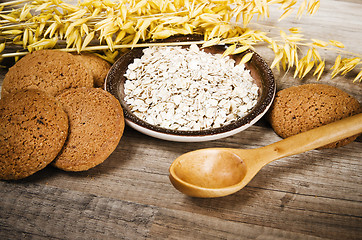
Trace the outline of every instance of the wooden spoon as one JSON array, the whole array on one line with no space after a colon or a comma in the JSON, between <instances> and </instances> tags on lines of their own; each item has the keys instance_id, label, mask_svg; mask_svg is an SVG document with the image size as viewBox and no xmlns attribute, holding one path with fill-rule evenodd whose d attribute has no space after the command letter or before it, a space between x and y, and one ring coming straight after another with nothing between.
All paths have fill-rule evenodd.
<instances>
[{"instance_id":1,"label":"wooden spoon","mask_svg":"<svg viewBox=\"0 0 362 240\"><path fill-rule=\"evenodd\" d=\"M175 160L170 167L170 180L174 187L183 193L190 196L208 198L225 196L236 192L243 188L258 172L265 165L275 160L285 157L305 152L348 137L358 134L362 132L362 113L356 115L295 135L264 147L253 149L210 148L193 151L182 155Z\"/></svg>"}]
</instances>

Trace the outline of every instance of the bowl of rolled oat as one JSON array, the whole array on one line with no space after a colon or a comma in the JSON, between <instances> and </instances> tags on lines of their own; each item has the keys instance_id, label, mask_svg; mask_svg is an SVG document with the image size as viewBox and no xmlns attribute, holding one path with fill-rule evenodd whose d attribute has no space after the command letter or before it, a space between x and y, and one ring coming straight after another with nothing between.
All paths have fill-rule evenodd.
<instances>
[{"instance_id":1,"label":"bowl of rolled oat","mask_svg":"<svg viewBox=\"0 0 362 240\"><path fill-rule=\"evenodd\" d=\"M238 64L243 56L251 51L229 56L221 56L226 49L226 45L219 45L203 48L199 45L192 44L185 46L153 46L142 48L135 48L124 54L114 63L107 76L105 84L105 89L115 96L120 102L123 108L126 122L129 126L147 135L165 140L183 142L197 142L215 140L236 134L256 123L268 110L275 96L276 84L271 70L264 60L255 52L246 64ZM202 36L192 36L174 37L165 41L180 42L202 40Z\"/></svg>"}]
</instances>

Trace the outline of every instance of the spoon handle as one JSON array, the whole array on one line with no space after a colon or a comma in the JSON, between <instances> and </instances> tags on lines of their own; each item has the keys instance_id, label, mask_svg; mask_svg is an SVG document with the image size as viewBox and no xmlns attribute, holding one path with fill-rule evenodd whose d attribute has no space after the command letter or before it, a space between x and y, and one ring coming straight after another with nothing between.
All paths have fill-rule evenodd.
<instances>
[{"instance_id":1,"label":"spoon handle","mask_svg":"<svg viewBox=\"0 0 362 240\"><path fill-rule=\"evenodd\" d=\"M274 143L261 148L259 148L261 154L259 158L261 164L264 165L275 160L285 157L301 153L318 148L323 146L343 139L348 137L353 136L362 132L362 113L349 117L320 127L295 135Z\"/></svg>"}]
</instances>

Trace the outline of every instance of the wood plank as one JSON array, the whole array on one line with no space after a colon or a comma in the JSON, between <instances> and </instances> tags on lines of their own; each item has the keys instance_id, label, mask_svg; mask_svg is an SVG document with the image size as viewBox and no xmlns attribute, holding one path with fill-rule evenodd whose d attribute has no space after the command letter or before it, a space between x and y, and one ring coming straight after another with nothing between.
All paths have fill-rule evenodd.
<instances>
[{"instance_id":1,"label":"wood plank","mask_svg":"<svg viewBox=\"0 0 362 240\"><path fill-rule=\"evenodd\" d=\"M348 155L342 159L334 154L334 150L317 150L294 157L278 161L264 168L246 188L231 196L217 199L195 199L186 197L174 189L168 179L167 171L173 156L198 148L223 144L217 141L197 144L169 143L165 146L166 141L156 140L148 137L140 138L139 133L127 128L124 138L114 154L104 163L91 171L80 173L67 173L50 168L22 182L30 184L39 184L77 191L108 198L130 201L138 204L156 206L162 208L198 214L216 218L221 215L225 219L235 222L242 222L275 229L285 229L285 220L295 233L313 236L322 236L334 239L341 237L355 237L359 235L362 214L360 206L361 199L360 190L361 177L360 173L362 169L355 152L362 144L357 142L347 146L345 151L352 155L348 159ZM253 134L253 138L257 143L266 133L264 127L255 126L245 135L235 136L225 141L231 146L244 143L248 147L258 144L250 140L249 134ZM344 171L349 177L337 176ZM268 138L267 142L280 137L274 136ZM315 229L316 224L319 228Z\"/></svg>"},{"instance_id":2,"label":"wood plank","mask_svg":"<svg viewBox=\"0 0 362 240\"><path fill-rule=\"evenodd\" d=\"M13 183L1 183L1 196L11 193L11 199L8 194L0 208L1 229L0 236L16 239L30 235L42 238L68 239L81 238L85 233L89 238L120 239L141 239L154 236L158 238L169 237L173 239L183 239L187 238L200 239L236 239L240 237L249 238L257 236L262 238L267 236L282 239L304 239L322 236L331 239L357 239L359 235L359 220L361 216L346 216L325 212L305 210L293 205L301 197L300 201L308 203L310 196L297 195L293 192L283 194L281 203L282 211L278 210L273 200L281 197L280 192L249 188L241 196L227 197L220 201L216 199L203 199L183 198L184 202L190 202L193 206L188 211L137 204L122 200L100 197L75 191L66 191L62 189L39 184L20 185ZM264 200L260 203L254 201L254 197ZM323 200L327 206L335 205L328 201ZM287 223L288 228L280 228ZM349 231L341 231L341 227ZM254 202L250 205L244 203ZM276 209L279 214L274 214ZM264 209L259 206L265 205ZM320 228L315 228L316 224Z\"/></svg>"},{"instance_id":3,"label":"wood plank","mask_svg":"<svg viewBox=\"0 0 362 240\"><path fill-rule=\"evenodd\" d=\"M320 238L305 234L299 234L292 231L292 229L284 230L260 226L232 220L225 221L220 216L212 217L188 212L165 209L161 209L155 218L150 231L150 236L156 236L160 239L178 239L182 240L187 239L209 239L207 240L218 239L304 239L322 239Z\"/></svg>"},{"instance_id":4,"label":"wood plank","mask_svg":"<svg viewBox=\"0 0 362 240\"><path fill-rule=\"evenodd\" d=\"M88 238L95 239L145 239L148 235L149 228L153 221L154 217L157 212L156 208L115 199L100 197L94 195L36 184L21 184L5 182L0 182L0 194L7 197L2 197L0 208L0 239L25 239L29 238L44 239L84 239Z\"/></svg>"},{"instance_id":5,"label":"wood plank","mask_svg":"<svg viewBox=\"0 0 362 240\"><path fill-rule=\"evenodd\" d=\"M89 171L80 173L67 173L50 168L49 174L42 173L30 178L29 181L37 181L60 187L61 186L80 191L90 191L96 194L104 194L105 189L99 186L108 185L117 189L121 192L135 192L134 196L130 200L137 197L135 185L141 190L140 194L154 194L157 200L162 193L167 195L169 190L173 190L168 178L168 168L172 161L179 155L188 151L206 147L218 147L222 146L252 148L273 142L280 139L272 130L257 126L253 127L233 137L218 141L203 143L194 143L190 144L180 143L170 143L148 137L141 138L139 133L127 128L124 137L114 153L101 165ZM317 150L297 156L279 160L265 167L250 184L257 187L276 188L275 184L281 190L287 191L292 186L298 185L301 193L328 197L345 198L347 192L348 199L358 201L361 197L357 190L361 181L360 172L362 168L358 157L362 155L361 142L355 142L342 149ZM335 191L320 187L330 185ZM342 158L335 153L337 152L346 155ZM342 174L348 175L347 180ZM266 138L263 144L261 138ZM110 190L110 194L117 194ZM147 193L141 193L146 189ZM74 185L75 180L78 184Z\"/></svg>"}]
</instances>

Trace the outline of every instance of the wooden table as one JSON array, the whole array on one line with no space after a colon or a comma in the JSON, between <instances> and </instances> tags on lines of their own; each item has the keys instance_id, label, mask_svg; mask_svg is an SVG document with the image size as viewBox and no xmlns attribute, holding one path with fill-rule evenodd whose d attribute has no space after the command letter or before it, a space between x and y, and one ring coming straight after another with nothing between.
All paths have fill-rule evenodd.
<instances>
[{"instance_id":1,"label":"wooden table","mask_svg":"<svg viewBox=\"0 0 362 240\"><path fill-rule=\"evenodd\" d=\"M168 169L171 163L177 156L192 150L208 147L218 147L253 148L270 144L280 139L263 118L254 126L234 136L219 140L201 143L185 143L169 142L148 137L127 127L123 136L116 150L104 163L89 171L77 173L69 173L49 167L26 179L14 182L0 181L0 239L7 239L160 239L319 239L362 239L362 233L362 174L362 138L342 148L325 150L316 150L279 160L265 167L244 189L227 197L212 199L200 199L187 197L173 188L168 178ZM332 39L341 41L346 45L346 49L362 54L361 34L362 30L362 0L323 0L319 11L312 17L307 16L298 21L291 17L281 22L275 20L276 10L271 12L272 18L264 23L285 28L293 26L302 27L307 38ZM362 102L362 83L352 83L353 75L332 79L325 74L320 82L336 86L344 90ZM316 82L314 78L309 77L301 81L292 78L290 73L285 74L274 71L279 90L294 85ZM271 65L273 54L265 47L261 46L256 49ZM333 63L335 55L328 53L326 59L329 64ZM2 69L0 77L2 82L7 69Z\"/></svg>"}]
</instances>

